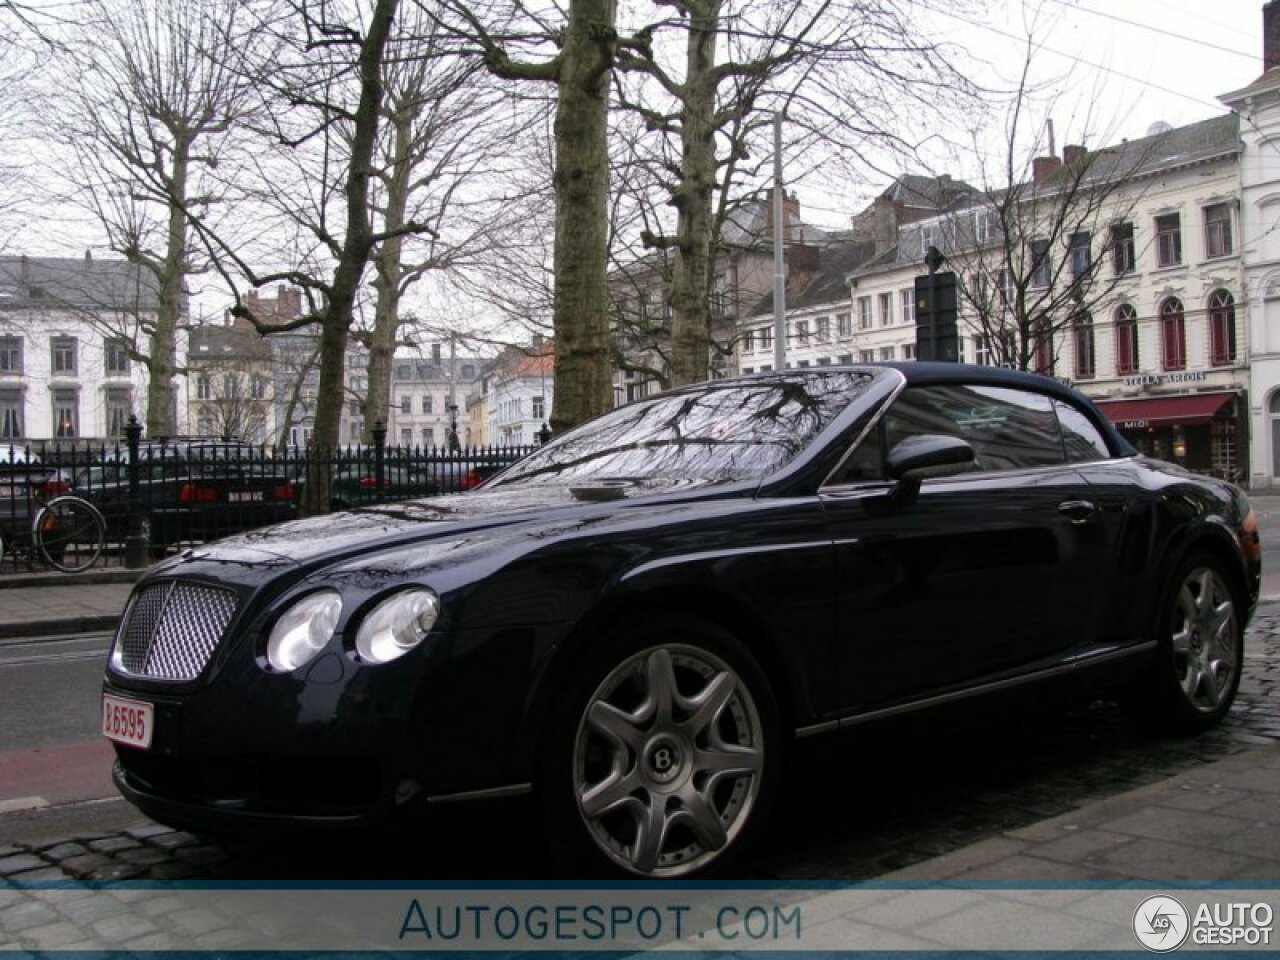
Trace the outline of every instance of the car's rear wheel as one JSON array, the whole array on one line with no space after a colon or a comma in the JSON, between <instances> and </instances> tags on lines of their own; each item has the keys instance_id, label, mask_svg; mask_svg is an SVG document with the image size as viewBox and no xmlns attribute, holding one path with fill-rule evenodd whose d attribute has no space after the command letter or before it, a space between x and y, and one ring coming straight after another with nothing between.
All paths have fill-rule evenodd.
<instances>
[{"instance_id":1,"label":"car's rear wheel","mask_svg":"<svg viewBox=\"0 0 1280 960\"><path fill-rule=\"evenodd\" d=\"M772 804L782 761L776 700L756 660L743 645L716 625L697 619L682 617L666 624L653 620L615 635L573 682L553 714L541 757L539 795L552 830L553 852L567 856L576 867L654 878L687 876L720 868L749 845Z\"/></svg>"},{"instance_id":2,"label":"car's rear wheel","mask_svg":"<svg viewBox=\"0 0 1280 960\"><path fill-rule=\"evenodd\" d=\"M1165 600L1165 609L1160 619L1156 658L1145 675L1128 691L1123 701L1140 719L1161 730L1177 733L1199 732L1217 723L1228 713L1238 688L1243 661L1243 625L1237 597L1219 562L1208 555L1194 555L1178 567Z\"/></svg>"}]
</instances>

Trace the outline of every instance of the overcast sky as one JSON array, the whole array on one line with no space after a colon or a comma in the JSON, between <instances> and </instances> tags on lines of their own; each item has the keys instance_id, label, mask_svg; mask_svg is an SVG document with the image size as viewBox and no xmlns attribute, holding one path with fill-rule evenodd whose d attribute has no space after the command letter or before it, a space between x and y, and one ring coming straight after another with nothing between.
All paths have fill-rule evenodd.
<instances>
[{"instance_id":1,"label":"overcast sky","mask_svg":"<svg viewBox=\"0 0 1280 960\"><path fill-rule=\"evenodd\" d=\"M1002 66L1007 80L1020 65L1026 10L1038 7L1043 29L1035 32L1041 47L1034 61L1041 78L1067 76L1057 126L1070 128L1072 116L1082 116L1080 97L1096 102L1095 115L1124 138L1140 137L1158 120L1178 126L1223 113L1218 95L1240 89L1262 73L1262 0L1040 0L991 0L992 16L985 24L968 26L956 22L957 35L977 56L992 62L994 76Z\"/></svg>"}]
</instances>

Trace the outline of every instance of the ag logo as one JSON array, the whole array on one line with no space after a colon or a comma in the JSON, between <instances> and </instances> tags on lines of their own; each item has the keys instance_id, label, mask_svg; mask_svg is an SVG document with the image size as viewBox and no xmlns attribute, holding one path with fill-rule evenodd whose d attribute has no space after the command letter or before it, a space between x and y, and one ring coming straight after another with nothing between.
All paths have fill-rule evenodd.
<instances>
[{"instance_id":1,"label":"ag logo","mask_svg":"<svg viewBox=\"0 0 1280 960\"><path fill-rule=\"evenodd\" d=\"M1177 900L1169 896L1157 895L1144 900L1137 909L1133 918L1134 933L1141 944L1152 952L1163 953L1173 951L1184 943L1189 933L1190 917L1183 905Z\"/></svg>"}]
</instances>

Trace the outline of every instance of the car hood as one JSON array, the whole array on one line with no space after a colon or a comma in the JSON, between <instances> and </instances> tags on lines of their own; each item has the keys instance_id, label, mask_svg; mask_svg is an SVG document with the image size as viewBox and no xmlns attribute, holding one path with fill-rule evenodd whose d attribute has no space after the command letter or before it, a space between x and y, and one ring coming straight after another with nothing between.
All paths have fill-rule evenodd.
<instances>
[{"instance_id":1,"label":"car hood","mask_svg":"<svg viewBox=\"0 0 1280 960\"><path fill-rule=\"evenodd\" d=\"M744 492L742 484L714 484L691 481L643 484L611 481L596 484L507 486L372 506L275 525L189 549L152 569L154 574L179 575L184 566L199 564L203 572L219 567L251 567L263 573L295 567L326 565L363 554L393 551L421 542L461 536L497 527L589 525L636 506Z\"/></svg>"}]
</instances>

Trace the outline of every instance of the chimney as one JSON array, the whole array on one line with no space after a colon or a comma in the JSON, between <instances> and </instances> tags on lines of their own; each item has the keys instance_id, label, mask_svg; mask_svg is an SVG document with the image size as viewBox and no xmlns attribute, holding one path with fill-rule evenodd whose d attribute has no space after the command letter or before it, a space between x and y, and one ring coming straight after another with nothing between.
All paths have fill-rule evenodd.
<instances>
[{"instance_id":1,"label":"chimney","mask_svg":"<svg viewBox=\"0 0 1280 960\"><path fill-rule=\"evenodd\" d=\"M1055 156L1033 158L1033 183L1039 185L1059 170L1063 162Z\"/></svg>"},{"instance_id":2,"label":"chimney","mask_svg":"<svg viewBox=\"0 0 1280 960\"><path fill-rule=\"evenodd\" d=\"M1065 145L1063 149L1063 164L1068 167L1076 165L1083 161L1087 152L1083 145Z\"/></svg>"},{"instance_id":3,"label":"chimney","mask_svg":"<svg viewBox=\"0 0 1280 960\"><path fill-rule=\"evenodd\" d=\"M1263 43L1264 71L1280 66L1280 0L1270 0L1263 8Z\"/></svg>"},{"instance_id":4,"label":"chimney","mask_svg":"<svg viewBox=\"0 0 1280 960\"><path fill-rule=\"evenodd\" d=\"M789 195L783 192L783 227L784 235L789 239L795 239L787 232L798 227L800 216L800 207L798 197L795 193ZM773 226L773 215L774 207L772 191L767 203L766 222L766 229L771 233Z\"/></svg>"}]
</instances>

